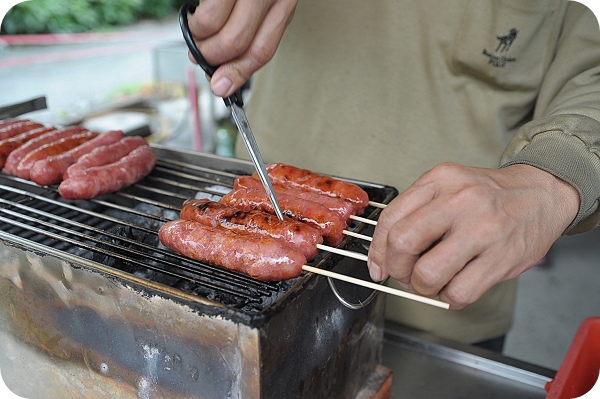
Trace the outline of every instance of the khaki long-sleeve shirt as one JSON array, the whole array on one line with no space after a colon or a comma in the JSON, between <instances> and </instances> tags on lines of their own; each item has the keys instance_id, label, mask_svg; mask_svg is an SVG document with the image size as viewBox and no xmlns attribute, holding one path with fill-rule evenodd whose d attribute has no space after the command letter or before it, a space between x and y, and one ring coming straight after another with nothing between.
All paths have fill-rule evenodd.
<instances>
[{"instance_id":1,"label":"khaki long-sleeve shirt","mask_svg":"<svg viewBox=\"0 0 600 399\"><path fill-rule=\"evenodd\" d=\"M254 77L247 114L266 162L282 162L324 173L391 185L402 191L432 166L447 161L482 167L493 167L525 162L551 172L574 185L581 195L581 208L569 231L578 232L594 227L599 223L598 199L600 195L600 33L595 16L581 4L564 0L389 0L373 2L342 0L302 0L273 60ZM445 311L389 296L386 313L389 319L465 342L475 342L505 334L510 327L515 298L515 280L496 285L482 299L460 311ZM237 155L247 157L244 146L239 145Z\"/></svg>"}]
</instances>

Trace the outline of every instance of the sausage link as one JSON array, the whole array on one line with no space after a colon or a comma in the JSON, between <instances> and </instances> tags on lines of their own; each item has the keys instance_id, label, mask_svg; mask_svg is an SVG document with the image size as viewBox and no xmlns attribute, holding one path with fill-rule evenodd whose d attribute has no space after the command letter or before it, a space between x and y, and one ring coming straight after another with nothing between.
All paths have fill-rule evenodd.
<instances>
[{"instance_id":1,"label":"sausage link","mask_svg":"<svg viewBox=\"0 0 600 399\"><path fill-rule=\"evenodd\" d=\"M12 137L25 132L31 130L42 127L45 127L41 124L33 121L27 120L23 120L18 122L10 124L0 128L0 140Z\"/></svg>"},{"instance_id":2,"label":"sausage link","mask_svg":"<svg viewBox=\"0 0 600 399\"><path fill-rule=\"evenodd\" d=\"M58 130L54 127L43 127L34 129L6 139L0 141L0 168L3 168L10 153L28 141L47 133L52 132Z\"/></svg>"},{"instance_id":3,"label":"sausage link","mask_svg":"<svg viewBox=\"0 0 600 399\"><path fill-rule=\"evenodd\" d=\"M88 168L78 175L74 176L62 181L59 186L59 192L61 196L67 199L88 199L114 192L138 182L149 174L155 166L157 158L153 149L149 145L139 146L126 156L122 158L118 161L110 164Z\"/></svg>"},{"instance_id":4,"label":"sausage link","mask_svg":"<svg viewBox=\"0 0 600 399\"><path fill-rule=\"evenodd\" d=\"M336 246L340 244L344 238L343 231L346 227L346 222L336 213L317 203L303 199L282 194L278 194L277 198L282 210L283 214L296 220L312 226L320 230L326 242L332 246ZM264 190L256 189L247 189L243 189L233 190L221 198L220 202L224 204L245 210L257 209L269 213L274 214L274 210L269 198Z\"/></svg>"},{"instance_id":5,"label":"sausage link","mask_svg":"<svg viewBox=\"0 0 600 399\"><path fill-rule=\"evenodd\" d=\"M323 195L315 192L303 191L293 188L288 188L274 184L273 188L277 194L284 194L305 199L311 201L316 202L335 212L344 220L348 223L350 220L350 216L355 214L355 208L353 204L340 198ZM261 181L251 176L240 176L234 180L234 189L243 188L264 189Z\"/></svg>"},{"instance_id":6,"label":"sausage link","mask_svg":"<svg viewBox=\"0 0 600 399\"><path fill-rule=\"evenodd\" d=\"M180 214L180 219L193 220L208 226L225 228L239 234L269 236L299 251L309 260L314 259L318 253L317 244L323 244L323 238L318 229L303 223L287 218L282 221L272 214L256 210L242 210L217 202L206 199L189 199L184 202Z\"/></svg>"},{"instance_id":7,"label":"sausage link","mask_svg":"<svg viewBox=\"0 0 600 399\"><path fill-rule=\"evenodd\" d=\"M68 137L66 137L44 145L29 153L17 164L16 176L25 179L30 179L30 172L35 162L57 154L61 154L86 142L97 136L97 133L87 131Z\"/></svg>"},{"instance_id":8,"label":"sausage link","mask_svg":"<svg viewBox=\"0 0 600 399\"><path fill-rule=\"evenodd\" d=\"M72 136L87 130L79 126L73 126L49 132L28 141L11 152L7 158L3 170L4 172L9 174L16 175L17 167L21 160L29 153L44 145L63 138Z\"/></svg>"},{"instance_id":9,"label":"sausage link","mask_svg":"<svg viewBox=\"0 0 600 399\"><path fill-rule=\"evenodd\" d=\"M268 174L274 184L280 185L284 187L291 187L305 191L311 191L328 196L340 198L351 202L355 207L356 214L362 214L368 205L369 201L368 194L361 188L357 185L328 176L315 173L308 170L299 168L281 163L273 163L266 166ZM256 172L253 176L257 177Z\"/></svg>"},{"instance_id":10,"label":"sausage link","mask_svg":"<svg viewBox=\"0 0 600 399\"><path fill-rule=\"evenodd\" d=\"M162 244L187 257L223 268L245 274L259 280L266 281L276 281L289 279L299 276L302 272L302 267L306 262L304 256L299 252L269 237L256 237L237 234L228 230L206 226L198 222L187 220L176 220L165 223L159 230L159 239Z\"/></svg>"},{"instance_id":11,"label":"sausage link","mask_svg":"<svg viewBox=\"0 0 600 399\"><path fill-rule=\"evenodd\" d=\"M62 179L66 179L81 173L85 169L96 166L101 166L115 162L122 158L141 145L148 145L145 139L139 136L130 136L128 137L124 137L117 142L109 145L100 146L89 153L82 156L72 165L66 170Z\"/></svg>"},{"instance_id":12,"label":"sausage link","mask_svg":"<svg viewBox=\"0 0 600 399\"><path fill-rule=\"evenodd\" d=\"M75 163L81 156L92 151L100 146L108 145L119 141L123 136L123 132L119 130L115 130L105 132L70 149L64 152L36 161L31 168L30 173L30 180L40 185L47 185L56 184L60 182L64 173L68 167Z\"/></svg>"}]
</instances>

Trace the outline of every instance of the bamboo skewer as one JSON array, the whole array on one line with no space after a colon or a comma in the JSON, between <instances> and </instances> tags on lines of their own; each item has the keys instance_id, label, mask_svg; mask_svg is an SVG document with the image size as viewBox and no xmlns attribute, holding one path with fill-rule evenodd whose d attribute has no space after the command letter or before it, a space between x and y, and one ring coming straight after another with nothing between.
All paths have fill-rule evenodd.
<instances>
[{"instance_id":1,"label":"bamboo skewer","mask_svg":"<svg viewBox=\"0 0 600 399\"><path fill-rule=\"evenodd\" d=\"M303 270L333 278L369 288L424 303L446 309L449 309L449 304L436 300L396 289L367 281L344 275L313 267L305 265L302 265ZM364 261L368 261L368 256L363 254L336 248L324 245L317 244L318 249L334 253L345 256Z\"/></svg>"},{"instance_id":2,"label":"bamboo skewer","mask_svg":"<svg viewBox=\"0 0 600 399\"><path fill-rule=\"evenodd\" d=\"M369 205L370 205L374 207L383 209L384 208L388 205L386 204L385 204L373 201L369 201Z\"/></svg>"},{"instance_id":3,"label":"bamboo skewer","mask_svg":"<svg viewBox=\"0 0 600 399\"><path fill-rule=\"evenodd\" d=\"M351 215L350 218L357 221L373 225L377 225L377 221L353 215Z\"/></svg>"},{"instance_id":4,"label":"bamboo skewer","mask_svg":"<svg viewBox=\"0 0 600 399\"><path fill-rule=\"evenodd\" d=\"M358 285L390 294L409 299L434 306L445 309L449 309L449 304L441 301L421 296L392 288L387 286L374 283L352 277L321 269L305 265L301 266L305 271L326 276Z\"/></svg>"},{"instance_id":5,"label":"bamboo skewer","mask_svg":"<svg viewBox=\"0 0 600 399\"><path fill-rule=\"evenodd\" d=\"M360 260L367 261L368 258L367 255L341 249L320 244L316 244L316 245L318 249L330 252L349 257Z\"/></svg>"},{"instance_id":6,"label":"bamboo skewer","mask_svg":"<svg viewBox=\"0 0 600 399\"><path fill-rule=\"evenodd\" d=\"M368 241L372 241L372 237L365 235L361 234L346 230L343 230L343 234L344 234L357 238Z\"/></svg>"}]
</instances>

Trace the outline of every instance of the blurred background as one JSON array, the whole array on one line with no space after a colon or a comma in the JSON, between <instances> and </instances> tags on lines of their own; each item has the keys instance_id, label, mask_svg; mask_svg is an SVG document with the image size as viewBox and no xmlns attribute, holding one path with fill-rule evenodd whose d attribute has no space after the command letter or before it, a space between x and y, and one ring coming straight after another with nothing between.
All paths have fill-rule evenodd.
<instances>
[{"instance_id":1,"label":"blurred background","mask_svg":"<svg viewBox=\"0 0 600 399\"><path fill-rule=\"evenodd\" d=\"M28 118L57 125L83 124L95 130L120 129L145 136L152 142L228 156L232 155L236 133L223 102L211 94L203 72L189 60L179 27L177 13L182 0L30 0L11 9L3 20L0 32L0 107L45 96L47 108L25 114ZM507 339L505 355L552 369L558 369L581 322L587 317L600 315L600 231L596 230L582 235L561 238L552 249L546 263L538 266L520 277L518 302L514 326ZM244 97L250 101L248 89Z\"/></svg>"},{"instance_id":2,"label":"blurred background","mask_svg":"<svg viewBox=\"0 0 600 399\"><path fill-rule=\"evenodd\" d=\"M0 106L28 100L42 96L46 98L47 108L26 115L39 121L60 125L81 124L91 129L102 130L119 126L128 133L143 135L151 142L156 142L229 156L233 155L236 131L231 123L229 113L221 100L211 95L203 72L189 60L178 22L178 11L184 0L30 0L15 6L6 14L0 29Z\"/></svg>"}]
</instances>

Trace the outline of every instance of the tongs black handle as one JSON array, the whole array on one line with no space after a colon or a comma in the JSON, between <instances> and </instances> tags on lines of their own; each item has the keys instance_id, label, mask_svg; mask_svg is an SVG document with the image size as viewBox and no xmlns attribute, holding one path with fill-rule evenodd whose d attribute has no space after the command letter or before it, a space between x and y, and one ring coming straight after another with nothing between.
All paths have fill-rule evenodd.
<instances>
[{"instance_id":1,"label":"tongs black handle","mask_svg":"<svg viewBox=\"0 0 600 399\"><path fill-rule=\"evenodd\" d=\"M188 18L188 14L193 14L195 10L196 6L188 3L183 5L180 9L179 16L179 21L184 39L192 55L198 64L210 78L212 77L218 66L211 66L203 56L195 43L189 28ZM229 106L235 104L241 107L244 105L241 93L239 90L232 95L223 99L226 105Z\"/></svg>"}]
</instances>

